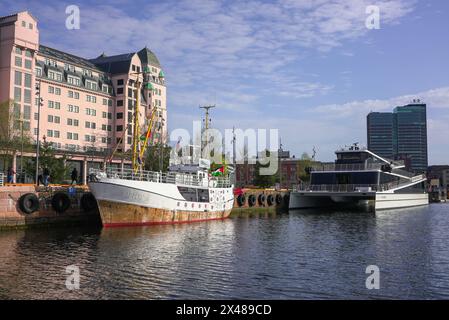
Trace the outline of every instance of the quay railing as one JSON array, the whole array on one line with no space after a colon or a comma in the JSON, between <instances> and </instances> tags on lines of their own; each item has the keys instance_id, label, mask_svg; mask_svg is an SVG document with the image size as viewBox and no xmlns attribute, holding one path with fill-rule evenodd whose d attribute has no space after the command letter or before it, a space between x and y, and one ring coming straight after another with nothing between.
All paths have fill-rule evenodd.
<instances>
[{"instance_id":1,"label":"quay railing","mask_svg":"<svg viewBox=\"0 0 449 320\"><path fill-rule=\"evenodd\" d=\"M203 173L204 177L200 179L197 173L164 172L159 172L140 170L136 172L131 169L123 169L107 168L106 170L92 169L89 172L90 177L94 180L97 175L99 176L106 175L107 178L140 181L145 181L181 185L192 186L207 187L224 188L232 186L230 179L226 177L209 177L207 173Z\"/></svg>"}]
</instances>

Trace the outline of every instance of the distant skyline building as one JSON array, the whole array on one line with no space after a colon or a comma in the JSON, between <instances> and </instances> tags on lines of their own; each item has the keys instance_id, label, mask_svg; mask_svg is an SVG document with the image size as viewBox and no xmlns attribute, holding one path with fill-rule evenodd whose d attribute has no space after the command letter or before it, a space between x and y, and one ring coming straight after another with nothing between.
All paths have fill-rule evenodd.
<instances>
[{"instance_id":1,"label":"distant skyline building","mask_svg":"<svg viewBox=\"0 0 449 320\"><path fill-rule=\"evenodd\" d=\"M386 112L372 112L367 115L367 135L368 149L384 157L397 160L407 160L410 169L414 171L426 171L428 166L427 124L426 104L414 99L414 101L408 105L396 107L392 113Z\"/></svg>"},{"instance_id":2,"label":"distant skyline building","mask_svg":"<svg viewBox=\"0 0 449 320\"><path fill-rule=\"evenodd\" d=\"M396 153L395 148L394 129L395 127L394 114L390 112L371 112L367 117L368 149L385 158L394 159Z\"/></svg>"}]
</instances>

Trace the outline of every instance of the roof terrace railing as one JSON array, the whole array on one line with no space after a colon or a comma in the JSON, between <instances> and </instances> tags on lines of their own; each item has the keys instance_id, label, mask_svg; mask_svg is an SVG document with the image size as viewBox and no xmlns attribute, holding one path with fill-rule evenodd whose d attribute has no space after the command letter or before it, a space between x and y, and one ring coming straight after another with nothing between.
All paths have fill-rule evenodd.
<instances>
[{"instance_id":1,"label":"roof terrace railing","mask_svg":"<svg viewBox=\"0 0 449 320\"><path fill-rule=\"evenodd\" d=\"M207 173L204 173L204 178L199 178L199 174L172 172L159 172L140 170L136 172L131 169L123 169L107 168L106 171L97 169L92 169L88 172L94 181L98 177L105 177L113 179L121 179L137 181L143 181L181 185L203 187L226 188L232 186L230 179L227 177L209 177Z\"/></svg>"}]
</instances>

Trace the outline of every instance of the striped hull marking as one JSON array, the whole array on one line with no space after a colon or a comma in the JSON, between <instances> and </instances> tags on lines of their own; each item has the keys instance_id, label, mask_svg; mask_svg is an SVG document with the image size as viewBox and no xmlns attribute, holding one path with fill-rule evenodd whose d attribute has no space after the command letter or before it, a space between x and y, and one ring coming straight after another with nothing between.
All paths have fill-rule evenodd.
<instances>
[{"instance_id":1,"label":"striped hull marking","mask_svg":"<svg viewBox=\"0 0 449 320\"><path fill-rule=\"evenodd\" d=\"M196 211L172 210L152 208L103 200L98 200L102 222L104 227L137 226L164 224L191 223L212 220L220 220L228 218L232 210L208 211Z\"/></svg>"}]
</instances>

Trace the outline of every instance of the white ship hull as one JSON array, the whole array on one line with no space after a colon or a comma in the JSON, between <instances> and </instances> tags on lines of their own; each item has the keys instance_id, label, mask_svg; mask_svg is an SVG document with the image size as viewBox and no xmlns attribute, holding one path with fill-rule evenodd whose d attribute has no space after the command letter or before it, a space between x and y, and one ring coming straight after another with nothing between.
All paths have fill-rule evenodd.
<instances>
[{"instance_id":1,"label":"white ship hull","mask_svg":"<svg viewBox=\"0 0 449 320\"><path fill-rule=\"evenodd\" d=\"M89 186L98 203L102 221L104 227L160 224L193 222L227 218L232 210L234 198L232 187L224 188L219 188L195 186L185 186L169 183L161 183L157 182L107 178L102 178L95 182L91 182ZM193 195L200 193L207 197L198 202L198 196L186 199L181 193L179 188L185 188Z\"/></svg>"}]
</instances>

